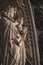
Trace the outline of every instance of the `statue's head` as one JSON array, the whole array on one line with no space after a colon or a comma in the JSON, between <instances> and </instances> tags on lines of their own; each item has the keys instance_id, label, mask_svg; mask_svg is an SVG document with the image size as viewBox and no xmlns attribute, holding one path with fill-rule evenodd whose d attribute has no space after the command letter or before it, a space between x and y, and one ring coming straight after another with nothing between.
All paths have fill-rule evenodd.
<instances>
[{"instance_id":1,"label":"statue's head","mask_svg":"<svg viewBox=\"0 0 43 65\"><path fill-rule=\"evenodd\" d=\"M24 5L22 1L23 0L5 0L7 1L3 0L5 1L3 5L3 2L0 9L2 10L0 11L2 11L7 15L9 16L7 17L12 17L16 14L19 9L23 9L22 8Z\"/></svg>"}]
</instances>

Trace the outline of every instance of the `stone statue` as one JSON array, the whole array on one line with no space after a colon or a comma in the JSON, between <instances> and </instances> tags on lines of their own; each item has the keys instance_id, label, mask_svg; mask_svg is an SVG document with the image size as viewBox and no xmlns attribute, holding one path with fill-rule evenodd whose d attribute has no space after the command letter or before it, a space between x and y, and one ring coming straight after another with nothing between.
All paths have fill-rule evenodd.
<instances>
[{"instance_id":1,"label":"stone statue","mask_svg":"<svg viewBox=\"0 0 43 65\"><path fill-rule=\"evenodd\" d=\"M24 19L22 16L20 16L20 12L19 15L17 14L19 11L21 11L22 14L22 11L17 9L17 7L14 7L10 5L7 5L7 7L5 9L1 11L1 19L3 19L4 22L3 23L5 22L5 25L4 26L5 26L5 29L3 33L4 34L4 40L6 40L7 43L6 43L6 46L5 45L4 62L3 63L4 65L25 65L25 62L26 62L26 48L25 48L25 39L26 39L27 29L26 27L23 27ZM7 31L9 30L9 36ZM7 39L7 40L5 38L7 38L7 35L9 39ZM17 19L15 20L15 18ZM9 44L7 45L7 44ZM21 5L20 5L21 6ZM6 26L5 25L6 25ZM5 43L5 42L4 42Z\"/></svg>"}]
</instances>

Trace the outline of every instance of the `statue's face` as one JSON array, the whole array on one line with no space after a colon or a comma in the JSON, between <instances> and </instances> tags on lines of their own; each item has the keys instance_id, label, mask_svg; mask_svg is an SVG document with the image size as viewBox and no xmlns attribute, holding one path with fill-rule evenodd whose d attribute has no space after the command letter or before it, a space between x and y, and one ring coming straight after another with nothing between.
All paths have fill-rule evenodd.
<instances>
[{"instance_id":1,"label":"statue's face","mask_svg":"<svg viewBox=\"0 0 43 65\"><path fill-rule=\"evenodd\" d=\"M15 8L11 7L13 8L10 8L8 13L8 17L13 18L14 16L15 15L16 15L17 10L16 6Z\"/></svg>"},{"instance_id":2,"label":"statue's face","mask_svg":"<svg viewBox=\"0 0 43 65\"><path fill-rule=\"evenodd\" d=\"M9 12L10 13L10 17L12 17L13 19L14 13L14 8L12 7Z\"/></svg>"}]
</instances>

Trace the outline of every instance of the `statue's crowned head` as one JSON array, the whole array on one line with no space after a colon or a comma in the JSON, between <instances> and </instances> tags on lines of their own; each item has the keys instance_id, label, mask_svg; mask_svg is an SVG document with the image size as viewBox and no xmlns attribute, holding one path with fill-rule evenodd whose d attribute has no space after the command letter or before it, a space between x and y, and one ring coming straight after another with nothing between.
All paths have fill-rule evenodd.
<instances>
[{"instance_id":1,"label":"statue's crowned head","mask_svg":"<svg viewBox=\"0 0 43 65\"><path fill-rule=\"evenodd\" d=\"M23 8L21 7L24 7L24 4L22 0L1 0L3 1L1 5L0 6L0 11L2 11L9 16L10 14L11 16L12 18L14 14L14 16L15 16L18 10ZM8 13L9 13L9 14L8 15ZM11 15L11 14L12 14L13 15Z\"/></svg>"}]
</instances>

